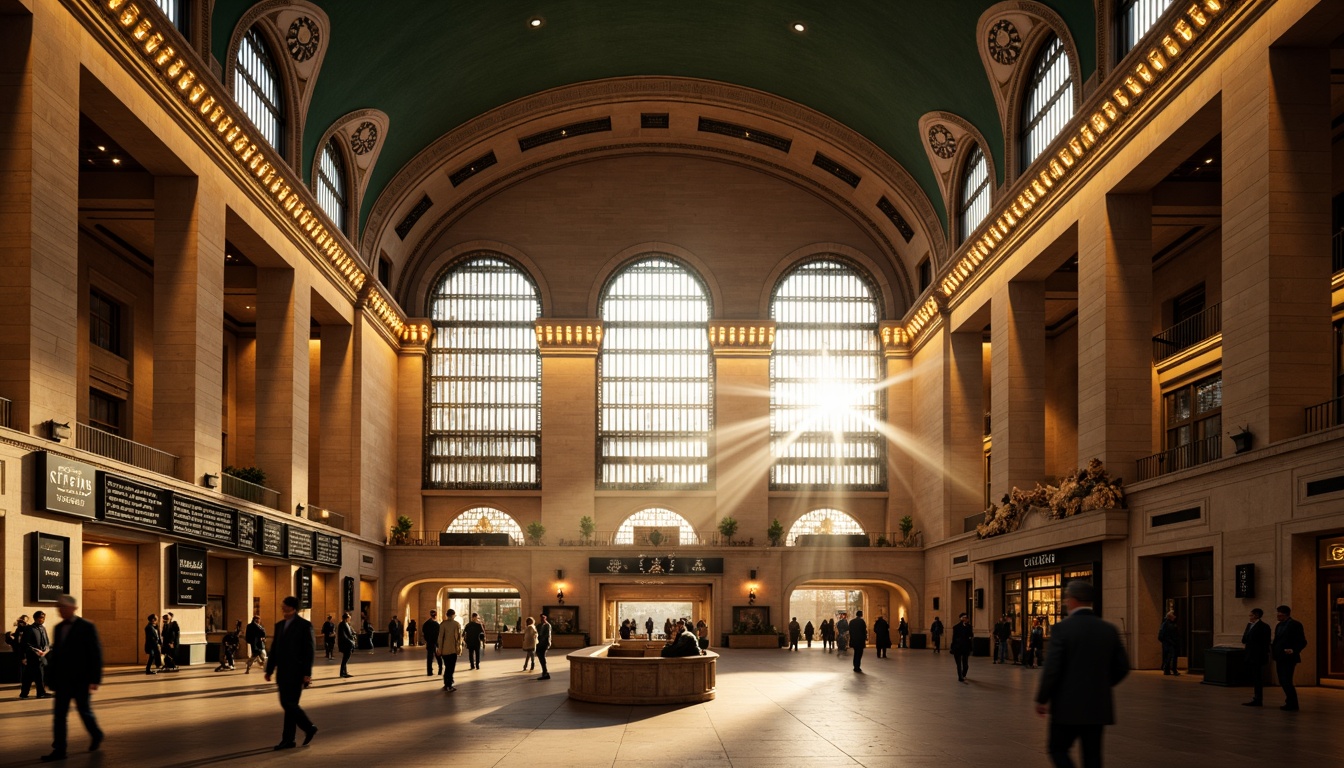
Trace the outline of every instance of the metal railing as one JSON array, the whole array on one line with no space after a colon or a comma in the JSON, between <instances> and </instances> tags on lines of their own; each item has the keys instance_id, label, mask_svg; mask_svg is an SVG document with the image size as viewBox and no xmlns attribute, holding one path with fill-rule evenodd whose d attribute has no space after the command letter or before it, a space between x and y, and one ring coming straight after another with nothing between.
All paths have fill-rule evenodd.
<instances>
[{"instance_id":1,"label":"metal railing","mask_svg":"<svg viewBox=\"0 0 1344 768\"><path fill-rule=\"evenodd\" d=\"M282 511L280 504L280 493L275 490L243 480L228 474L220 474L220 489L223 494L240 499L265 506L278 511Z\"/></svg>"},{"instance_id":2,"label":"metal railing","mask_svg":"<svg viewBox=\"0 0 1344 768\"><path fill-rule=\"evenodd\" d=\"M1344 229L1342 229L1332 237L1332 274L1344 271Z\"/></svg>"},{"instance_id":3,"label":"metal railing","mask_svg":"<svg viewBox=\"0 0 1344 768\"><path fill-rule=\"evenodd\" d=\"M1310 433L1339 426L1344 422L1341 417L1344 416L1344 397L1339 397L1305 409L1306 425L1306 432Z\"/></svg>"},{"instance_id":4,"label":"metal railing","mask_svg":"<svg viewBox=\"0 0 1344 768\"><path fill-rule=\"evenodd\" d=\"M83 423L76 423L75 447L113 460L165 475L176 476L178 457L155 448L126 439Z\"/></svg>"},{"instance_id":5,"label":"metal railing","mask_svg":"<svg viewBox=\"0 0 1344 768\"><path fill-rule=\"evenodd\" d=\"M0 398L0 427L11 428L11 409L12 405L11 401L5 398Z\"/></svg>"},{"instance_id":6,"label":"metal railing","mask_svg":"<svg viewBox=\"0 0 1344 768\"><path fill-rule=\"evenodd\" d=\"M327 509L311 505L309 505L304 509L307 519L317 522L342 530L347 530L345 522L345 516Z\"/></svg>"},{"instance_id":7,"label":"metal railing","mask_svg":"<svg viewBox=\"0 0 1344 768\"><path fill-rule=\"evenodd\" d=\"M1220 311L1220 304L1214 304L1198 314L1168 328L1152 338L1154 362L1160 362L1221 332Z\"/></svg>"},{"instance_id":8,"label":"metal railing","mask_svg":"<svg viewBox=\"0 0 1344 768\"><path fill-rule=\"evenodd\" d=\"M1138 460L1138 480L1141 481L1204 464L1221 458L1222 435L1217 435L1150 456Z\"/></svg>"}]
</instances>

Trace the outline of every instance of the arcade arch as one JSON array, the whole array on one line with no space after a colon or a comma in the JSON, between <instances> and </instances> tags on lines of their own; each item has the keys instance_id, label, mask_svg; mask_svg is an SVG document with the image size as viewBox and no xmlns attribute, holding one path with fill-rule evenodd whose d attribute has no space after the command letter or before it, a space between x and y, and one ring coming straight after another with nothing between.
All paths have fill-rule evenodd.
<instances>
[{"instance_id":1,"label":"arcade arch","mask_svg":"<svg viewBox=\"0 0 1344 768\"><path fill-rule=\"evenodd\" d=\"M796 546L798 536L817 534L827 535L862 534L867 533L857 521L847 513L831 508L821 508L807 513L798 518L790 528L786 541L789 546Z\"/></svg>"},{"instance_id":2,"label":"arcade arch","mask_svg":"<svg viewBox=\"0 0 1344 768\"><path fill-rule=\"evenodd\" d=\"M647 544L676 546L696 543L697 536L693 528L685 518L669 509L657 507L651 507L637 512L626 519L617 530L613 543L619 545Z\"/></svg>"},{"instance_id":3,"label":"arcade arch","mask_svg":"<svg viewBox=\"0 0 1344 768\"><path fill-rule=\"evenodd\" d=\"M485 506L478 506L462 511L445 529L445 533L507 533L515 546L522 546L524 542L524 534L522 528L511 515L493 507Z\"/></svg>"}]
</instances>

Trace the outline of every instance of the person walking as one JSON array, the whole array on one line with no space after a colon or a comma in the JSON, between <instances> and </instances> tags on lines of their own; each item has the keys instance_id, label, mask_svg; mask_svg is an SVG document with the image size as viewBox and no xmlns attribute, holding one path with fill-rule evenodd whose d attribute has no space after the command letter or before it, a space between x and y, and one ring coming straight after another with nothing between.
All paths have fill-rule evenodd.
<instances>
[{"instance_id":1,"label":"person walking","mask_svg":"<svg viewBox=\"0 0 1344 768\"><path fill-rule=\"evenodd\" d=\"M333 621L333 616L328 614L322 626L321 630L324 640L325 659L332 660L334 657L333 653L335 646L336 625Z\"/></svg>"},{"instance_id":2,"label":"person walking","mask_svg":"<svg viewBox=\"0 0 1344 768\"><path fill-rule=\"evenodd\" d=\"M394 654L400 652L404 636L404 628L398 619L395 615L390 618L388 626L389 638L389 653Z\"/></svg>"},{"instance_id":3,"label":"person walking","mask_svg":"<svg viewBox=\"0 0 1344 768\"><path fill-rule=\"evenodd\" d=\"M892 645L892 642L889 622L884 617L880 616L873 624L874 643L876 650L876 654L878 658L889 658L888 651Z\"/></svg>"},{"instance_id":4,"label":"person walking","mask_svg":"<svg viewBox=\"0 0 1344 768\"><path fill-rule=\"evenodd\" d=\"M788 625L789 644L789 650L795 652L799 651L798 646L801 633L801 627L797 621L797 617L793 617Z\"/></svg>"},{"instance_id":5,"label":"person walking","mask_svg":"<svg viewBox=\"0 0 1344 768\"><path fill-rule=\"evenodd\" d=\"M847 655L847 647L849 639L849 621L847 618L847 614L842 612L838 621L833 624L833 635L836 642L837 652L837 656L843 656Z\"/></svg>"},{"instance_id":6,"label":"person walking","mask_svg":"<svg viewBox=\"0 0 1344 768\"><path fill-rule=\"evenodd\" d=\"M430 617L421 627L422 640L425 645L427 653L426 659L427 667L427 677L436 675L435 666L437 661L437 674L442 676L443 662L438 650L438 643L441 630L441 625L437 618L437 610L430 610Z\"/></svg>"},{"instance_id":7,"label":"person walking","mask_svg":"<svg viewBox=\"0 0 1344 768\"><path fill-rule=\"evenodd\" d=\"M145 673L149 675L157 674L157 670L162 666L162 659L160 654L161 642L161 637L158 624L159 620L157 614L148 614L147 623L144 629L144 650L147 656L147 661Z\"/></svg>"},{"instance_id":8,"label":"person walking","mask_svg":"<svg viewBox=\"0 0 1344 768\"><path fill-rule=\"evenodd\" d=\"M1271 631L1267 623L1262 620L1264 610L1254 607L1250 612L1250 619L1241 639L1245 649L1245 671L1253 686L1253 699L1242 706L1262 707L1264 668L1270 656L1271 644Z\"/></svg>"},{"instance_id":9,"label":"person walking","mask_svg":"<svg viewBox=\"0 0 1344 768\"><path fill-rule=\"evenodd\" d=\"M646 639L651 640L654 626L654 621L650 615L646 620L645 624L646 632Z\"/></svg>"},{"instance_id":10,"label":"person walking","mask_svg":"<svg viewBox=\"0 0 1344 768\"><path fill-rule=\"evenodd\" d=\"M468 624L463 628L464 641L469 661L469 669L480 670L481 653L486 633L482 621L477 613L471 613Z\"/></svg>"},{"instance_id":11,"label":"person walking","mask_svg":"<svg viewBox=\"0 0 1344 768\"><path fill-rule=\"evenodd\" d=\"M165 613L162 619L161 629L162 657L162 671L169 672L176 672L181 671L175 658L180 641L180 628L172 613Z\"/></svg>"},{"instance_id":12,"label":"person walking","mask_svg":"<svg viewBox=\"0 0 1344 768\"><path fill-rule=\"evenodd\" d=\"M1281 605L1276 608L1278 623L1275 628L1271 648L1280 685L1285 693L1286 701L1280 709L1286 711L1299 711L1298 698L1293 679L1296 667L1300 662L1301 652L1308 646L1303 626L1300 622L1291 617L1291 608L1286 605Z\"/></svg>"},{"instance_id":13,"label":"person walking","mask_svg":"<svg viewBox=\"0 0 1344 768\"><path fill-rule=\"evenodd\" d=\"M6 632L4 636L6 642L15 653L21 653L22 637L25 629L29 622L29 616L25 614L19 616L15 622L13 631Z\"/></svg>"},{"instance_id":14,"label":"person walking","mask_svg":"<svg viewBox=\"0 0 1344 768\"><path fill-rule=\"evenodd\" d=\"M1024 661L1024 665L1030 668L1035 668L1041 665L1044 646L1044 632L1042 620L1039 616L1033 619L1027 642L1027 650Z\"/></svg>"},{"instance_id":15,"label":"person walking","mask_svg":"<svg viewBox=\"0 0 1344 768\"><path fill-rule=\"evenodd\" d=\"M348 673L348 662L357 644L356 636L350 621L350 614L345 612L337 629L337 636L336 641L341 657L341 663L339 677L349 678L353 676Z\"/></svg>"},{"instance_id":16,"label":"person walking","mask_svg":"<svg viewBox=\"0 0 1344 768\"><path fill-rule=\"evenodd\" d=\"M359 635L359 643L370 655L374 655L374 628L366 613L361 623L361 629Z\"/></svg>"},{"instance_id":17,"label":"person walking","mask_svg":"<svg viewBox=\"0 0 1344 768\"><path fill-rule=\"evenodd\" d=\"M1002 614L1000 621L994 625L992 632L995 643L995 651L993 663L1009 663L1012 625L1007 614Z\"/></svg>"},{"instance_id":18,"label":"person walking","mask_svg":"<svg viewBox=\"0 0 1344 768\"><path fill-rule=\"evenodd\" d=\"M538 640L538 633L532 617L527 617L522 635L522 648L525 653L522 671L534 670L536 663L536 648ZM623 625L622 629L626 630L627 626Z\"/></svg>"},{"instance_id":19,"label":"person walking","mask_svg":"<svg viewBox=\"0 0 1344 768\"><path fill-rule=\"evenodd\" d=\"M814 635L816 631L811 619L805 625L803 629L803 635L806 643L806 647L811 648Z\"/></svg>"},{"instance_id":20,"label":"person walking","mask_svg":"<svg viewBox=\"0 0 1344 768\"><path fill-rule=\"evenodd\" d=\"M225 634L221 641L220 652L220 663L214 672L231 671L235 670L235 661L240 645L240 638L243 628L241 620L237 620L232 631Z\"/></svg>"},{"instance_id":21,"label":"person walking","mask_svg":"<svg viewBox=\"0 0 1344 768\"><path fill-rule=\"evenodd\" d=\"M548 671L546 653L551 644L552 630L547 613L542 613L539 618L538 635L536 650L536 656L542 668L542 675L537 679L542 680L549 680L551 676ZM650 617L646 624L650 632L652 631L652 620Z\"/></svg>"},{"instance_id":22,"label":"person walking","mask_svg":"<svg viewBox=\"0 0 1344 768\"><path fill-rule=\"evenodd\" d=\"M1169 611L1165 616L1158 633L1157 638L1161 645L1162 659L1162 668L1164 675L1179 676L1178 665L1178 630L1176 622L1176 615L1175 611Z\"/></svg>"},{"instance_id":23,"label":"person walking","mask_svg":"<svg viewBox=\"0 0 1344 768\"><path fill-rule=\"evenodd\" d=\"M412 618L407 621L406 628L409 646L416 646L417 623L415 618Z\"/></svg>"},{"instance_id":24,"label":"person walking","mask_svg":"<svg viewBox=\"0 0 1344 768\"><path fill-rule=\"evenodd\" d=\"M461 625L455 618L455 610L451 609L446 610L445 619L440 627L438 652L442 661L443 690L456 691L454 683L456 663L464 645L463 629Z\"/></svg>"},{"instance_id":25,"label":"person walking","mask_svg":"<svg viewBox=\"0 0 1344 768\"><path fill-rule=\"evenodd\" d=\"M297 614L300 601L294 596L286 596L282 602L282 620L275 625L274 635L265 669L265 679L268 683L275 675L280 702L284 713L281 741L273 749L281 750L295 747L296 728L305 732L304 745L309 745L318 730L300 706L302 691L311 685L313 663L315 659L315 633L311 623Z\"/></svg>"},{"instance_id":26,"label":"person walking","mask_svg":"<svg viewBox=\"0 0 1344 768\"><path fill-rule=\"evenodd\" d=\"M99 727L91 708L91 697L101 683L103 667L102 647L94 624L75 615L78 605L77 601L72 595L62 595L57 602L57 609L62 621L54 628L52 648L46 655L48 684L54 693L53 730L52 752L41 757L42 762L50 762L65 759L67 755L67 721L69 705L73 700L83 723L91 738L88 751L97 751L104 739L104 733Z\"/></svg>"},{"instance_id":27,"label":"person walking","mask_svg":"<svg viewBox=\"0 0 1344 768\"><path fill-rule=\"evenodd\" d=\"M962 612L959 616L959 622L953 626L951 642L949 647L955 661L959 682L966 683L966 678L969 666L968 661L973 648L973 632L968 614Z\"/></svg>"},{"instance_id":28,"label":"person walking","mask_svg":"<svg viewBox=\"0 0 1344 768\"><path fill-rule=\"evenodd\" d=\"M245 640L249 647L250 655L244 674L249 674L254 663L259 664L264 670L267 663L266 647L265 643L267 636L259 615L255 615L245 631Z\"/></svg>"},{"instance_id":29,"label":"person walking","mask_svg":"<svg viewBox=\"0 0 1344 768\"><path fill-rule=\"evenodd\" d=\"M854 620L848 623L849 642L853 652L853 668L855 673L862 673L861 662L868 639L868 629L861 610L857 610Z\"/></svg>"},{"instance_id":30,"label":"person walking","mask_svg":"<svg viewBox=\"0 0 1344 768\"><path fill-rule=\"evenodd\" d=\"M901 617L898 624L899 648L904 649L908 648L909 625L907 621L904 617Z\"/></svg>"},{"instance_id":31,"label":"person walking","mask_svg":"<svg viewBox=\"0 0 1344 768\"><path fill-rule=\"evenodd\" d=\"M942 638L944 634L945 628L939 617L936 616L930 627L930 634L933 645L933 649L935 653L941 653Z\"/></svg>"},{"instance_id":32,"label":"person walking","mask_svg":"<svg viewBox=\"0 0 1344 768\"><path fill-rule=\"evenodd\" d=\"M1074 742L1080 740L1084 768L1100 768L1102 764L1102 737L1104 727L1115 723L1113 689L1129 673L1128 659L1116 628L1093 613L1094 586L1086 581L1074 580L1067 584L1063 595L1068 617L1053 627L1045 661L1045 667L1035 699L1037 713L1043 717L1049 714L1048 752L1057 768L1073 768L1070 751Z\"/></svg>"},{"instance_id":33,"label":"person walking","mask_svg":"<svg viewBox=\"0 0 1344 768\"><path fill-rule=\"evenodd\" d=\"M50 648L49 638L45 628L46 613L42 611L35 611L32 624L26 624L18 649L23 655L20 661L22 666L20 699L28 699L31 688L36 687L36 698L41 699L50 697L45 684L45 676L46 656Z\"/></svg>"}]
</instances>

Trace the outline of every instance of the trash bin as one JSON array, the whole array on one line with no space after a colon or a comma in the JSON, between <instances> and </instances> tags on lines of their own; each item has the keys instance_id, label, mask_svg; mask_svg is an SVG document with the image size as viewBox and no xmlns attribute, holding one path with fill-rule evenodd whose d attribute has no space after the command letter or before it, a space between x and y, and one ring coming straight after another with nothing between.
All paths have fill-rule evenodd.
<instances>
[{"instance_id":1,"label":"trash bin","mask_svg":"<svg viewBox=\"0 0 1344 768\"><path fill-rule=\"evenodd\" d=\"M908 645L910 649L925 649L927 646L927 635L922 633L911 633L908 637Z\"/></svg>"},{"instance_id":2,"label":"trash bin","mask_svg":"<svg viewBox=\"0 0 1344 768\"><path fill-rule=\"evenodd\" d=\"M1202 683L1227 687L1243 686L1249 683L1246 677L1244 648L1237 646L1215 646L1204 651L1204 678Z\"/></svg>"}]
</instances>

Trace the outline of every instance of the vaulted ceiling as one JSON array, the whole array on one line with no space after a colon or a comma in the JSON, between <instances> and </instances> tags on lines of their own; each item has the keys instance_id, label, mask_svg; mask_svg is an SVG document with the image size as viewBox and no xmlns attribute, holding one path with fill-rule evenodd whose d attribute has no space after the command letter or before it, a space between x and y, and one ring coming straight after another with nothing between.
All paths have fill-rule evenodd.
<instances>
[{"instance_id":1,"label":"vaulted ceiling","mask_svg":"<svg viewBox=\"0 0 1344 768\"><path fill-rule=\"evenodd\" d=\"M924 113L940 109L961 115L982 131L1002 175L1003 133L989 82L977 51L977 21L991 3L984 0L852 0L824 4L809 0L777 0L733 3L722 0L685 0L668 4L607 0L516 0L355 2L351 0L320 0L330 20L329 47L317 79L302 138L302 171L307 178L317 143L335 120L357 109L375 108L389 115L390 127L361 208L365 218L385 184L418 152L451 129L505 103L559 86L618 76L667 75L722 81L775 94L819 111L865 136L904 167L916 180L945 221L946 217L934 172L925 154L917 122ZM1054 0L1046 4L1064 19L1077 46L1084 82L1096 67L1095 3L1085 0ZM216 0L212 16L213 55L225 62L230 36L254 0Z\"/></svg>"}]
</instances>

